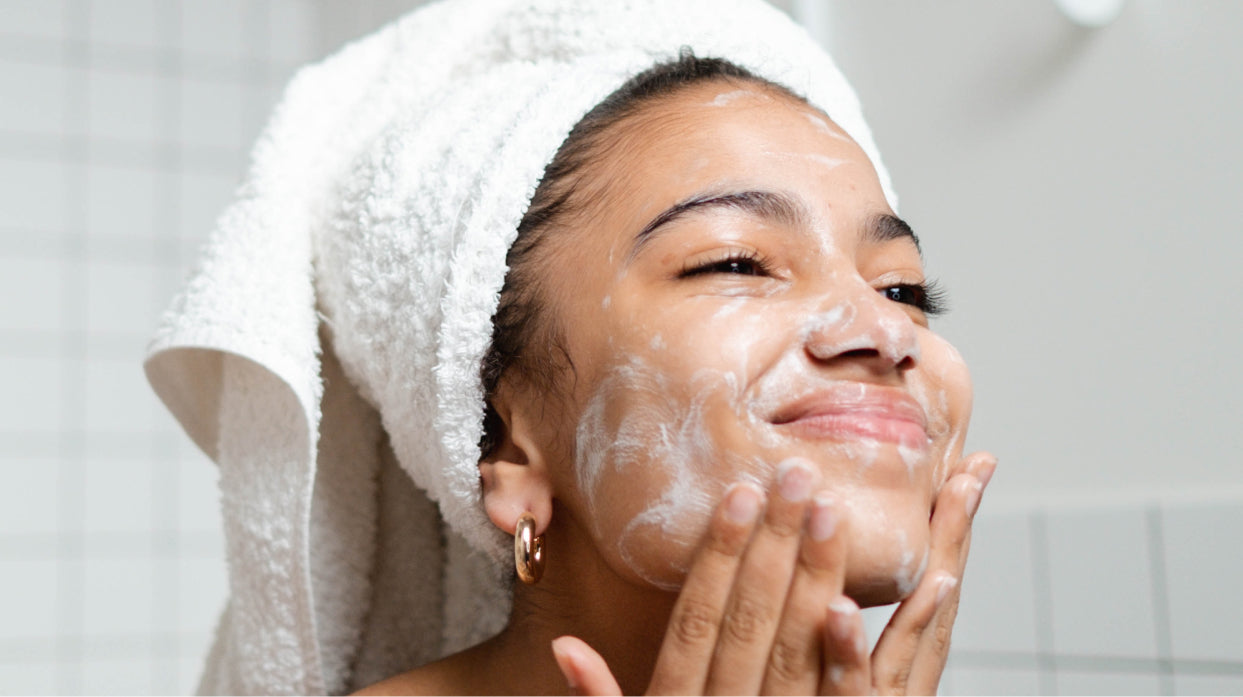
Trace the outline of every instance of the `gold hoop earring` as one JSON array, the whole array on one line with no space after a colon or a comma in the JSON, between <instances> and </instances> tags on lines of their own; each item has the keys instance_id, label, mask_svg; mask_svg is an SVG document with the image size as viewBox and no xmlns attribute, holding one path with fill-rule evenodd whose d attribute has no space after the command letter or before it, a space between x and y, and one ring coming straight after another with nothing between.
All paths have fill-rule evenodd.
<instances>
[{"instance_id":1,"label":"gold hoop earring","mask_svg":"<svg viewBox=\"0 0 1243 697\"><path fill-rule=\"evenodd\" d=\"M533 584L539 581L542 576L544 568L544 535L534 535L535 527L535 521L532 515L528 512L522 514L518 520L514 537L514 558L517 575L524 583Z\"/></svg>"}]
</instances>

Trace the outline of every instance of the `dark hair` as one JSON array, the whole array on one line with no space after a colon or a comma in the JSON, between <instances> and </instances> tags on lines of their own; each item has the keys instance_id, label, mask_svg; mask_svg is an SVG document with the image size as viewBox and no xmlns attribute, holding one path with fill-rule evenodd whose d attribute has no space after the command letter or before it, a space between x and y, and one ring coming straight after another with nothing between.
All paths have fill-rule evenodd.
<instances>
[{"instance_id":1,"label":"dark hair","mask_svg":"<svg viewBox=\"0 0 1243 697\"><path fill-rule=\"evenodd\" d=\"M755 75L744 68L721 58L697 58L689 48L683 48L676 59L661 62L631 78L586 114L571 131L548 166L519 225L517 237L505 258L509 269L501 291L498 308L494 316L492 340L481 366L482 385L488 399L480 444L483 455L489 455L498 442L502 424L490 401L507 369L516 368L526 384L550 394L556 377L565 369L573 371L573 364L564 346L560 326L542 310L539 265L531 262L550 231L577 209L583 168L597 156L608 134L620 122L638 113L642 107L692 85L715 80L739 80L770 88L801 101L806 101L785 87Z\"/></svg>"}]
</instances>

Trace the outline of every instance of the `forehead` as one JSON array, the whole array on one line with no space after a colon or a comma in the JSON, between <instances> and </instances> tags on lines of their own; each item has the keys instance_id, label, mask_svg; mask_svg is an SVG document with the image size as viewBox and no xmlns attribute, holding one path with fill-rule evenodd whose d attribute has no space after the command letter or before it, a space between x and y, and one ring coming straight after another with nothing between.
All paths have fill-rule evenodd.
<instances>
[{"instance_id":1,"label":"forehead","mask_svg":"<svg viewBox=\"0 0 1243 697\"><path fill-rule=\"evenodd\" d=\"M636 231L674 202L703 191L728 189L749 190L777 190L789 193L820 217L859 209L864 216L890 212L872 164L862 149L825 115L792 96L766 85L723 79L692 86L647 105L606 133L586 175L589 191L585 199L596 222L612 222Z\"/></svg>"}]
</instances>

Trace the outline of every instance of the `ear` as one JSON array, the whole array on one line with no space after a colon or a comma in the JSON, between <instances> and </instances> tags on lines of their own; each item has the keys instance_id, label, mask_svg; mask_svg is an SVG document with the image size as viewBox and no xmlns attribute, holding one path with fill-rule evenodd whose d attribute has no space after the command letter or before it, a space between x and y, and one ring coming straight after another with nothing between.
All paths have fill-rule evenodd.
<instances>
[{"instance_id":1,"label":"ear","mask_svg":"<svg viewBox=\"0 0 1243 697\"><path fill-rule=\"evenodd\" d=\"M490 401L502 425L496 440L497 444L491 453L485 455L479 464L485 510L493 524L507 534L514 535L520 515L529 512L535 518L536 534L542 534L551 522L552 508L552 486L544 451L538 444L539 422L533 417L538 410L530 408L529 402L515 397L515 393L503 384Z\"/></svg>"}]
</instances>

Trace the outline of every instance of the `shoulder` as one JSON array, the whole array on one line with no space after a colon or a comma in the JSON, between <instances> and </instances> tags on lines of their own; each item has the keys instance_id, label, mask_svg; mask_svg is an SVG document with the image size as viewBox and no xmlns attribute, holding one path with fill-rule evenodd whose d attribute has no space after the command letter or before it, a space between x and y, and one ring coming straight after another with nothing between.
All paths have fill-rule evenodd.
<instances>
[{"instance_id":1,"label":"shoulder","mask_svg":"<svg viewBox=\"0 0 1243 697\"><path fill-rule=\"evenodd\" d=\"M449 656L440 660L394 676L366 687L354 693L356 695L438 695L479 693L478 686L473 683L478 676L478 663L469 651Z\"/></svg>"},{"instance_id":2,"label":"shoulder","mask_svg":"<svg viewBox=\"0 0 1243 697\"><path fill-rule=\"evenodd\" d=\"M408 695L453 694L460 693L460 686L455 685L443 675L437 676L441 671L429 670L434 666L427 666L397 675L366 687L352 694L366 696Z\"/></svg>"}]
</instances>

